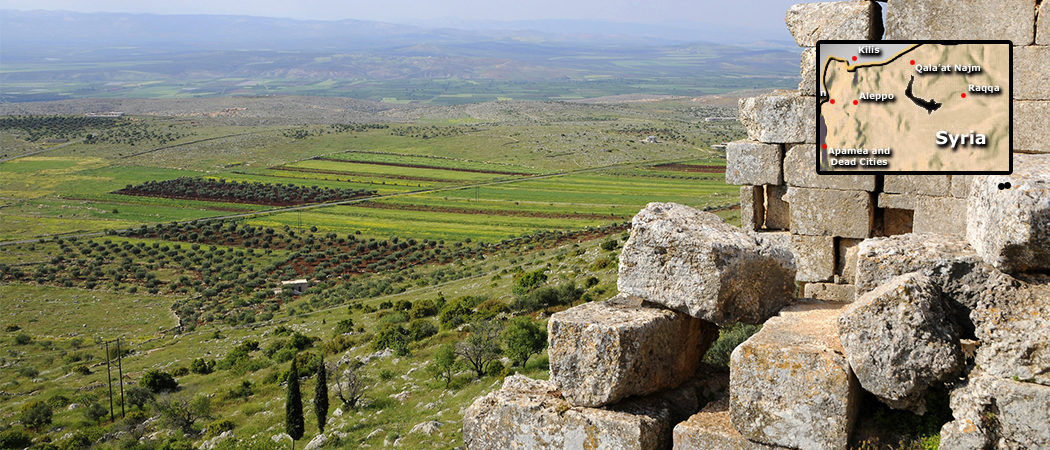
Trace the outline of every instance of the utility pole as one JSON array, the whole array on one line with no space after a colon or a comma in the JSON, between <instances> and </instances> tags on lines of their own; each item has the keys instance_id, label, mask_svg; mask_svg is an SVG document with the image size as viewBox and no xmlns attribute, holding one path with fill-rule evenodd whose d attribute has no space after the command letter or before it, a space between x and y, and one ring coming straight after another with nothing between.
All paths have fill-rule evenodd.
<instances>
[{"instance_id":1,"label":"utility pole","mask_svg":"<svg viewBox=\"0 0 1050 450\"><path fill-rule=\"evenodd\" d=\"M122 354L120 346L120 342L121 338L118 338L117 341L118 363L118 381L120 389L121 402L122 412L122 419L125 418L125 405L123 384L122 365Z\"/></svg>"},{"instance_id":2,"label":"utility pole","mask_svg":"<svg viewBox=\"0 0 1050 450\"><path fill-rule=\"evenodd\" d=\"M113 394L111 373L110 366L110 361L111 359L109 351L109 340L105 344L107 372L107 377L109 388L109 398L110 408L111 422L115 420L113 410Z\"/></svg>"}]
</instances>

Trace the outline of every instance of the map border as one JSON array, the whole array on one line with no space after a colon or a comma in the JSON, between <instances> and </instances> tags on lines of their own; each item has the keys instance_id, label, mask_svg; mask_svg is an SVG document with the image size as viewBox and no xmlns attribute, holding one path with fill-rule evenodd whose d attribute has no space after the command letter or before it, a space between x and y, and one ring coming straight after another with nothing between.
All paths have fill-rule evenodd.
<instances>
[{"instance_id":1,"label":"map border","mask_svg":"<svg viewBox=\"0 0 1050 450\"><path fill-rule=\"evenodd\" d=\"M815 125L814 129L816 146L814 162L817 174L822 175L1008 175L1013 173L1014 163L1014 150L1013 146L1014 130L1014 47L1012 41L1006 40L984 40L968 39L966 40L818 40L815 45L815 74L818 78L816 82L815 103ZM1003 94L1008 95L1009 103L1008 121L1009 125L1009 169L1005 171L904 171L856 170L822 171L820 163L821 152L820 143L820 120L822 104L828 100L826 95L821 97L823 76L822 63L820 52L821 45L828 44L854 44L859 46L885 44L935 44L946 45L969 44L1005 44L1009 49L1009 90ZM888 63L904 56L913 49L899 53L884 63Z\"/></svg>"}]
</instances>

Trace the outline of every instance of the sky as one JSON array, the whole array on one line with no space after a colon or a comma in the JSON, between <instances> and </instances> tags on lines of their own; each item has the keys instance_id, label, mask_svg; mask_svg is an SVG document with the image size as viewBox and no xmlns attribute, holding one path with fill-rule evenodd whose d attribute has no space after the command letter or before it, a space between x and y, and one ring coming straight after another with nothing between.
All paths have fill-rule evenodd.
<instances>
[{"instance_id":1,"label":"sky","mask_svg":"<svg viewBox=\"0 0 1050 450\"><path fill-rule=\"evenodd\" d=\"M744 1L706 0L428 0L183 0L176 1L133 0L0 0L0 8L27 10L35 9L92 12L246 15L311 20L332 20L351 19L413 24L436 19L496 20L501 21L550 19L582 19L618 22L657 23L686 21L752 28L783 27L784 14L791 5L803 1L797 0L748 0Z\"/></svg>"}]
</instances>

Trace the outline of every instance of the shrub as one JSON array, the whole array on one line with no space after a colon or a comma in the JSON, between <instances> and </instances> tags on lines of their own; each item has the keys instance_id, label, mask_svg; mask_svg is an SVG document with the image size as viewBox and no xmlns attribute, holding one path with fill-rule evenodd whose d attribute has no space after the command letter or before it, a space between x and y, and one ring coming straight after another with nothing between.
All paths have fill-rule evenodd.
<instances>
[{"instance_id":1,"label":"shrub","mask_svg":"<svg viewBox=\"0 0 1050 450\"><path fill-rule=\"evenodd\" d=\"M47 399L47 403L55 409L63 408L72 403L71 399L63 395L59 394L56 394Z\"/></svg>"},{"instance_id":2,"label":"shrub","mask_svg":"<svg viewBox=\"0 0 1050 450\"><path fill-rule=\"evenodd\" d=\"M722 328L719 332L719 337L708 350L704 356L704 361L728 372L730 355L736 347L761 329L761 325L750 325L739 322L728 327Z\"/></svg>"},{"instance_id":3,"label":"shrub","mask_svg":"<svg viewBox=\"0 0 1050 450\"><path fill-rule=\"evenodd\" d=\"M20 429L10 429L0 432L0 449L21 449L30 447L32 444L32 435Z\"/></svg>"},{"instance_id":4,"label":"shrub","mask_svg":"<svg viewBox=\"0 0 1050 450\"><path fill-rule=\"evenodd\" d=\"M339 335L353 332L354 326L353 320L349 318L338 321L334 328L333 333L338 336Z\"/></svg>"},{"instance_id":5,"label":"shrub","mask_svg":"<svg viewBox=\"0 0 1050 450\"><path fill-rule=\"evenodd\" d=\"M601 249L605 251L612 251L618 248L618 241L611 239L605 241L600 244Z\"/></svg>"},{"instance_id":6,"label":"shrub","mask_svg":"<svg viewBox=\"0 0 1050 450\"><path fill-rule=\"evenodd\" d=\"M178 387L178 383L171 374L154 369L149 369L139 381L139 385L147 389L154 394L169 391L175 391Z\"/></svg>"},{"instance_id":7,"label":"shrub","mask_svg":"<svg viewBox=\"0 0 1050 450\"><path fill-rule=\"evenodd\" d=\"M418 319L411 322L408 330L410 339L413 341L417 341L437 334L438 328L431 320L425 319Z\"/></svg>"},{"instance_id":8,"label":"shrub","mask_svg":"<svg viewBox=\"0 0 1050 450\"><path fill-rule=\"evenodd\" d=\"M202 358L197 358L191 363L190 367L190 371L196 374L209 374L213 372L216 364L215 360L206 360Z\"/></svg>"},{"instance_id":9,"label":"shrub","mask_svg":"<svg viewBox=\"0 0 1050 450\"><path fill-rule=\"evenodd\" d=\"M144 408L144 406L154 398L153 393L147 388L140 386L130 386L125 392L125 399L129 406L137 406L140 410Z\"/></svg>"},{"instance_id":10,"label":"shrub","mask_svg":"<svg viewBox=\"0 0 1050 450\"><path fill-rule=\"evenodd\" d=\"M438 313L438 309L436 304L433 300L425 299L416 302L412 307L409 313L410 317L414 319L418 319L432 316Z\"/></svg>"},{"instance_id":11,"label":"shrub","mask_svg":"<svg viewBox=\"0 0 1050 450\"><path fill-rule=\"evenodd\" d=\"M487 363L485 367L485 374L489 376L501 376L503 373L505 368L501 361L494 360Z\"/></svg>"},{"instance_id":12,"label":"shrub","mask_svg":"<svg viewBox=\"0 0 1050 450\"><path fill-rule=\"evenodd\" d=\"M386 368L379 370L379 378L384 381L387 381L395 377L397 375L396 374L393 370Z\"/></svg>"},{"instance_id":13,"label":"shrub","mask_svg":"<svg viewBox=\"0 0 1050 450\"><path fill-rule=\"evenodd\" d=\"M39 401L34 401L23 406L21 410L20 420L24 426L37 430L52 423L52 418L53 414L51 405L45 402Z\"/></svg>"},{"instance_id":14,"label":"shrub","mask_svg":"<svg viewBox=\"0 0 1050 450\"><path fill-rule=\"evenodd\" d=\"M31 344L33 340L31 336L25 333L20 333L15 336L15 343L19 345L26 345Z\"/></svg>"},{"instance_id":15,"label":"shrub","mask_svg":"<svg viewBox=\"0 0 1050 450\"><path fill-rule=\"evenodd\" d=\"M225 432L233 430L235 426L234 422L228 419L219 419L208 424L206 428L207 436L216 436Z\"/></svg>"}]
</instances>

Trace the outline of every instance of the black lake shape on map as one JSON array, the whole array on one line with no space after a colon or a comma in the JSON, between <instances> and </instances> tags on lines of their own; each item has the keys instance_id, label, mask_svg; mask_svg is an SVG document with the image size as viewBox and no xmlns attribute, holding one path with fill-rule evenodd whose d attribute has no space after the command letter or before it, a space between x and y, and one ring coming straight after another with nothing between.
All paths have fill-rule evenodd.
<instances>
[{"instance_id":1,"label":"black lake shape on map","mask_svg":"<svg viewBox=\"0 0 1050 450\"><path fill-rule=\"evenodd\" d=\"M912 89L914 80L914 76L912 76L905 91L905 96L911 100L917 105L927 110L929 115L931 114L942 106L942 103L939 103L932 99L928 100L917 97L913 95L913 91Z\"/></svg>"}]
</instances>

